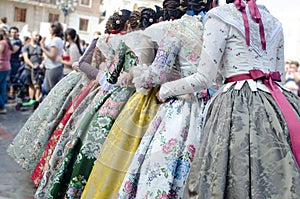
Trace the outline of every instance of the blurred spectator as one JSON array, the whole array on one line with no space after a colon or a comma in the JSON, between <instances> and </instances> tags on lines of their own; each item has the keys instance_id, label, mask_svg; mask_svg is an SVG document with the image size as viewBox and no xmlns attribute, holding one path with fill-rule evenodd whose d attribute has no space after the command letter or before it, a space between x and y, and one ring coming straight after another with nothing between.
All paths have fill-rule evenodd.
<instances>
[{"instance_id":1,"label":"blurred spectator","mask_svg":"<svg viewBox=\"0 0 300 199\"><path fill-rule=\"evenodd\" d=\"M9 31L10 35L10 40L13 47L13 52L11 55L10 61L11 67L10 78L10 82L13 82L13 79L17 72L20 66L20 57L22 45L22 42L19 37L19 30L17 27L13 26L14 27L11 27ZM14 99L14 87L12 86L10 86L9 94L8 95L9 99Z\"/></svg>"},{"instance_id":2,"label":"blurred spectator","mask_svg":"<svg viewBox=\"0 0 300 199\"><path fill-rule=\"evenodd\" d=\"M63 29L62 25L58 22L54 22L50 27L51 40L49 44L50 45L45 46L45 42L46 38L44 36L40 42L45 58L44 61L45 59L44 65L46 70L45 73L45 90L47 93L62 79L63 75L63 66L61 62L59 61L63 51L63 47L64 43L62 37L63 39Z\"/></svg>"},{"instance_id":3,"label":"blurred spectator","mask_svg":"<svg viewBox=\"0 0 300 199\"><path fill-rule=\"evenodd\" d=\"M65 32L64 34L65 42L64 49L64 53L62 57L61 62L64 66L64 70L63 71L64 75L66 75L70 73L73 69L72 68L72 64L75 62L79 61L79 59L82 54L82 52L80 44L80 40L79 36L76 31L76 30L72 28L68 28Z\"/></svg>"},{"instance_id":4,"label":"blurred spectator","mask_svg":"<svg viewBox=\"0 0 300 199\"><path fill-rule=\"evenodd\" d=\"M86 49L86 41L82 39L80 42L81 43L81 47L82 53L84 53Z\"/></svg>"},{"instance_id":5,"label":"blurred spectator","mask_svg":"<svg viewBox=\"0 0 300 199\"><path fill-rule=\"evenodd\" d=\"M5 105L7 94L6 96L7 88L7 78L11 69L10 61L10 57L13 50L13 47L6 32L3 28L0 28L0 114L5 114L6 112Z\"/></svg>"},{"instance_id":6,"label":"blurred spectator","mask_svg":"<svg viewBox=\"0 0 300 199\"><path fill-rule=\"evenodd\" d=\"M42 63L43 53L41 48L39 44L39 34L37 31L33 31L31 35L31 41L23 47L22 52L23 50L23 57L25 62L26 78L26 85L28 85L28 92L30 100L23 105L32 105L37 101L39 100L41 93L41 87L43 80L41 77L43 77L42 72L43 74L41 63Z\"/></svg>"},{"instance_id":7,"label":"blurred spectator","mask_svg":"<svg viewBox=\"0 0 300 199\"><path fill-rule=\"evenodd\" d=\"M1 17L0 20L0 25L3 27L5 27L5 29L7 32L5 33L8 33L10 29L10 27L7 23L7 18L5 17Z\"/></svg>"},{"instance_id":8,"label":"blurred spectator","mask_svg":"<svg viewBox=\"0 0 300 199\"><path fill-rule=\"evenodd\" d=\"M287 73L290 67L291 61L290 59L289 59L285 61L285 73Z\"/></svg>"},{"instance_id":9,"label":"blurred spectator","mask_svg":"<svg viewBox=\"0 0 300 199\"><path fill-rule=\"evenodd\" d=\"M29 43L30 43L31 39L29 36L24 36L22 44L24 45L22 46L24 46Z\"/></svg>"},{"instance_id":10,"label":"blurred spectator","mask_svg":"<svg viewBox=\"0 0 300 199\"><path fill-rule=\"evenodd\" d=\"M285 78L285 87L292 91L295 95L299 95L298 94L299 87L297 83L298 82L300 81L298 70L299 64L297 61L290 61L289 64L287 62L285 63L289 65L286 71Z\"/></svg>"}]
</instances>

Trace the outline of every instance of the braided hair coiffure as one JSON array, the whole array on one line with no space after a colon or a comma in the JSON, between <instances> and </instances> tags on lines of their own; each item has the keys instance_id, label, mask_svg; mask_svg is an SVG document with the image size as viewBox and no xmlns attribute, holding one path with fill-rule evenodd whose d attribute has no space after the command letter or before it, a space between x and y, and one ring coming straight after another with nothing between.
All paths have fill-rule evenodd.
<instances>
[{"instance_id":1,"label":"braided hair coiffure","mask_svg":"<svg viewBox=\"0 0 300 199\"><path fill-rule=\"evenodd\" d=\"M163 8L164 14L163 16L164 20L177 19L181 18L185 13L187 9L187 0L164 0L163 3Z\"/></svg>"},{"instance_id":2,"label":"braided hair coiffure","mask_svg":"<svg viewBox=\"0 0 300 199\"><path fill-rule=\"evenodd\" d=\"M146 8L142 10L141 15L141 29L144 29L150 26L155 23L156 23L156 14L155 10L154 10L151 8Z\"/></svg>"},{"instance_id":3,"label":"braided hair coiffure","mask_svg":"<svg viewBox=\"0 0 300 199\"><path fill-rule=\"evenodd\" d=\"M188 10L193 10L196 15L201 12L201 11L206 12L210 9L212 1L213 0L188 0Z\"/></svg>"},{"instance_id":4,"label":"braided hair coiffure","mask_svg":"<svg viewBox=\"0 0 300 199\"><path fill-rule=\"evenodd\" d=\"M139 11L133 11L130 16L129 19L129 24L132 30L138 30L140 28L141 20L141 12Z\"/></svg>"},{"instance_id":5,"label":"braided hair coiffure","mask_svg":"<svg viewBox=\"0 0 300 199\"><path fill-rule=\"evenodd\" d=\"M119 12L115 12L112 16L112 33L118 33L123 30L126 24L126 23L129 19L131 12L131 11L124 9L120 10Z\"/></svg>"}]
</instances>

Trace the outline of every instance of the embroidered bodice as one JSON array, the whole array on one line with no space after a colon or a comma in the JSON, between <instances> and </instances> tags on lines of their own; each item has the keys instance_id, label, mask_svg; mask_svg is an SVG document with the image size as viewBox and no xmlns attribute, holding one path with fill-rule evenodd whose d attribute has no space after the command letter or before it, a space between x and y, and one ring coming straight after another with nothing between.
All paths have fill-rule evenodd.
<instances>
[{"instance_id":1,"label":"embroidered bodice","mask_svg":"<svg viewBox=\"0 0 300 199\"><path fill-rule=\"evenodd\" d=\"M199 65L198 66L198 73L182 79L162 85L160 92L160 97L164 100L170 97L198 91L209 87L215 77L218 70L220 70L223 77L227 78L235 75L248 73L250 69L259 69L265 72L278 71L283 74L284 59L283 50L283 33L281 23L270 14L264 6L259 6L265 30L266 40L267 45L266 50L262 50L262 47L259 32L259 28L257 24L253 22L249 15L248 7L246 7L250 28L250 46L246 46L244 24L242 14L236 9L234 4L228 4L213 9L207 13L205 21L204 41Z\"/></svg>"},{"instance_id":2,"label":"embroidered bodice","mask_svg":"<svg viewBox=\"0 0 300 199\"><path fill-rule=\"evenodd\" d=\"M135 72L133 81L135 84L137 91L141 91L145 89L151 88L175 78L173 72L176 67L175 71L180 71L180 76L183 77L188 76L196 72L199 61L202 43L202 38L203 26L198 16L191 17L191 16L186 15L179 19L165 24L163 32L165 33L161 41L155 58L152 64L143 71Z\"/></svg>"}]
</instances>

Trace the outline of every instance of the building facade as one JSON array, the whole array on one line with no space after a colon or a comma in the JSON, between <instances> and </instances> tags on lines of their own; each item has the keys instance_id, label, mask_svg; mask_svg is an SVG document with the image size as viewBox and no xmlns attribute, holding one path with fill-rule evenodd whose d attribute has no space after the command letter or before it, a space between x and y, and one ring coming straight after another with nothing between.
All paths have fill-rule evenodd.
<instances>
[{"instance_id":1,"label":"building facade","mask_svg":"<svg viewBox=\"0 0 300 199\"><path fill-rule=\"evenodd\" d=\"M66 27L74 28L79 34L80 38L88 42L92 39L95 31L104 32L104 28L107 19L115 10L125 8L131 10L136 3L139 6L145 6L147 7L162 4L162 0L85 0L0 0L0 17L7 17L7 23L11 26L17 26L22 33L21 36L29 36L28 34L34 30L40 31L43 37L50 33L48 28L52 22L57 21L61 22ZM63 7L59 7L60 3L73 2L75 2L74 8L67 10Z\"/></svg>"}]
</instances>

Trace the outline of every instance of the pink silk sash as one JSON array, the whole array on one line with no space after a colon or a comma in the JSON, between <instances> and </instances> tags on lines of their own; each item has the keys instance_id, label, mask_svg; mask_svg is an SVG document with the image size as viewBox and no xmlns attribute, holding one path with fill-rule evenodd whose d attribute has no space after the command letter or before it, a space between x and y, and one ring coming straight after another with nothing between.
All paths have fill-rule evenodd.
<instances>
[{"instance_id":1,"label":"pink silk sash","mask_svg":"<svg viewBox=\"0 0 300 199\"><path fill-rule=\"evenodd\" d=\"M225 80L225 83L233 82L238 81L250 79L256 80L260 79L263 80L264 85L266 85L269 89L274 99L282 113L286 121L290 134L290 138L291 140L293 153L298 164L299 167L300 165L300 135L298 131L300 130L300 123L297 116L292 107L277 85L274 81L281 81L279 72L275 72L265 73L260 70L251 70L250 69L249 74L243 74L230 77Z\"/></svg>"}]
</instances>

